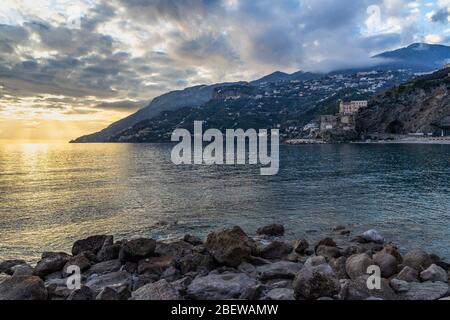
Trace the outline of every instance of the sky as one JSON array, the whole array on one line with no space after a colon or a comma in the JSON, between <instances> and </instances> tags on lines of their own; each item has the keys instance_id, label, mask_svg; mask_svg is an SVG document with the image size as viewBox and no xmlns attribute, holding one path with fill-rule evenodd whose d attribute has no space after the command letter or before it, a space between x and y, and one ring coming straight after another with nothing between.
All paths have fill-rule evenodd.
<instances>
[{"instance_id":1,"label":"sky","mask_svg":"<svg viewBox=\"0 0 450 320\"><path fill-rule=\"evenodd\" d=\"M162 0L1 0L0 11L0 140L17 141L65 141L100 130L112 122L134 112L162 93L195 85L231 81L253 80L276 70L291 72L300 70L311 71L326 71L346 67L367 65L374 54L419 42L450 44L450 0Z\"/></svg>"}]
</instances>

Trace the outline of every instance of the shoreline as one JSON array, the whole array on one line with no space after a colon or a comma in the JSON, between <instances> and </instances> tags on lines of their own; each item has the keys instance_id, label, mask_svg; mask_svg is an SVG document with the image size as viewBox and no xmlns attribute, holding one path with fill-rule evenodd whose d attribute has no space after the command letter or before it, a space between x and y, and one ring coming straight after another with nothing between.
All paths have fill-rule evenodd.
<instances>
[{"instance_id":1,"label":"shoreline","mask_svg":"<svg viewBox=\"0 0 450 320\"><path fill-rule=\"evenodd\" d=\"M355 236L347 226L334 226L322 240L312 243L305 239L286 240L284 226L274 224L258 229L255 237L250 237L238 226L221 228L209 233L205 240L189 234L178 240L161 241L145 238L130 240L114 241L113 236L99 235L76 241L72 247L71 254L59 252L45 252L37 265L30 265L21 260L0 261L0 300L210 300L368 300L429 300L450 299L449 275L450 264L437 256L418 249L402 254L394 244L388 242L374 229ZM372 266L381 272L381 289L370 290L366 284L370 275L366 270ZM82 286L78 289L68 289L67 284L73 267L80 272L79 276Z\"/></svg>"}]
</instances>

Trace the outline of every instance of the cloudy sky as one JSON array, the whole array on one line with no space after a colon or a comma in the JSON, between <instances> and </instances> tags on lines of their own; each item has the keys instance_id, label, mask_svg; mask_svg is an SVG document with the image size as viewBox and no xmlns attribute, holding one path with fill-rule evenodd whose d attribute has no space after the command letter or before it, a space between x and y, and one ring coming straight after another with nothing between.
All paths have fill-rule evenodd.
<instances>
[{"instance_id":1,"label":"cloudy sky","mask_svg":"<svg viewBox=\"0 0 450 320\"><path fill-rule=\"evenodd\" d=\"M323 71L343 67L367 64L371 55L417 42L450 44L450 0L109 0L1 0L0 13L0 140L66 140L101 129L108 124L133 112L161 93L193 85L238 80L251 80L276 70L289 72L298 70Z\"/></svg>"}]
</instances>

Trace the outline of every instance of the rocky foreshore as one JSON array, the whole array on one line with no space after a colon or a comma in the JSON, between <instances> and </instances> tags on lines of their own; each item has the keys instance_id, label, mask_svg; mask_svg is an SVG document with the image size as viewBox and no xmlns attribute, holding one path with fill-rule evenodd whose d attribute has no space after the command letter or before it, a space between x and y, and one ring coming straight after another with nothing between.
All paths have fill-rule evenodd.
<instances>
[{"instance_id":1,"label":"rocky foreshore","mask_svg":"<svg viewBox=\"0 0 450 320\"><path fill-rule=\"evenodd\" d=\"M331 228L329 237L311 245L306 239L288 240L283 238L285 228L281 225L270 225L257 230L255 237L250 237L239 227L228 227L211 232L205 241L187 234L183 239L168 242L142 238L131 240L114 241L113 236L99 235L76 241L73 245L71 254L50 252L43 253L40 261L34 267L21 260L11 260L0 263L0 300L226 300L230 299L253 300L450 300L449 265L437 256L418 249L401 254L395 245L386 242L375 229L353 237L345 225ZM367 272L374 266L381 274L381 280L375 289L369 289L372 275ZM81 287L72 290L66 283L72 283L74 268L81 271Z\"/></svg>"}]
</instances>

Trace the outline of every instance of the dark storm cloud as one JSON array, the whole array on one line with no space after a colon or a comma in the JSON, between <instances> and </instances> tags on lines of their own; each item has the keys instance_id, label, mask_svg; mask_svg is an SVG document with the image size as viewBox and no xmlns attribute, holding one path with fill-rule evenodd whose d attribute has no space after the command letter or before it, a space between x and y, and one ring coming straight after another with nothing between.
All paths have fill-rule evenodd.
<instances>
[{"instance_id":1,"label":"dark storm cloud","mask_svg":"<svg viewBox=\"0 0 450 320\"><path fill-rule=\"evenodd\" d=\"M438 23L448 24L448 18L450 15L449 9L445 8L443 8L441 9L432 15L431 20L434 22L440 22Z\"/></svg>"}]
</instances>

